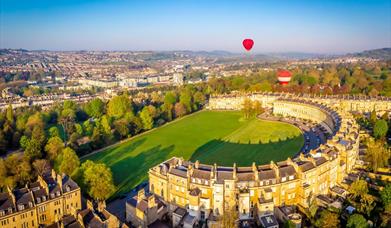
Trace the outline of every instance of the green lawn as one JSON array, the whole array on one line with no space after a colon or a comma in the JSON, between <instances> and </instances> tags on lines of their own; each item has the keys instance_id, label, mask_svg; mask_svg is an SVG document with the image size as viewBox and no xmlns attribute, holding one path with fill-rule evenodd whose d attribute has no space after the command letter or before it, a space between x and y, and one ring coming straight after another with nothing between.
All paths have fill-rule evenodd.
<instances>
[{"instance_id":1,"label":"green lawn","mask_svg":"<svg viewBox=\"0 0 391 228\"><path fill-rule=\"evenodd\" d=\"M116 195L127 191L147 178L147 172L149 168L173 156L181 157L195 161L199 160L204 163L224 165L231 165L235 162L239 165L251 165L254 160L257 164L268 163L272 160L276 161L283 160L299 151L304 141L299 129L294 126L284 123L264 121L256 119L248 120L241 120L241 112L202 111L136 137L119 145L112 146L101 152L89 156L82 161L89 159L105 163L112 169L117 190Z\"/></svg>"}]
</instances>

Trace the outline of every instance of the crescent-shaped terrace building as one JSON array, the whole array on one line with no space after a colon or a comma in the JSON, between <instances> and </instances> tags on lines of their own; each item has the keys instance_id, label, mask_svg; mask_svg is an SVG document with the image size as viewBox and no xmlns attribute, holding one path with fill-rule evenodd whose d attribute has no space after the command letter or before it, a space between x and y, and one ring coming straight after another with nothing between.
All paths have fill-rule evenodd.
<instances>
[{"instance_id":1,"label":"crescent-shaped terrace building","mask_svg":"<svg viewBox=\"0 0 391 228\"><path fill-rule=\"evenodd\" d=\"M359 127L350 111L362 111L360 112L391 110L391 101L374 99L360 101L348 98L318 97L304 97L287 94L265 94L236 95L211 97L207 108L215 110L240 110L245 99L257 100L266 108L270 109L275 116L290 117L313 122L322 127L328 134L327 141L316 148L305 154L299 152L296 157L277 162L272 161L268 164L257 164L255 160L250 167L239 167L234 164L228 168L217 164L202 164L197 161L193 162L174 157L153 167L149 171L149 188L151 195L145 196L143 192L137 196L135 205L127 204L127 220L142 226L153 220L147 213L138 212L139 216L135 216L141 198L146 198L146 202L157 201L167 204L167 210L172 216L174 226L184 221L191 225L199 221L206 221L210 227L214 226L219 218L228 210L234 209L241 221L255 221L260 225L274 228L275 221L276 209L286 206L294 205L301 209L307 209L314 198L334 194L344 194L343 188L345 179L352 170L358 157L359 147ZM300 214L290 214L289 220L300 224ZM148 202L145 207L148 208Z\"/></svg>"}]
</instances>

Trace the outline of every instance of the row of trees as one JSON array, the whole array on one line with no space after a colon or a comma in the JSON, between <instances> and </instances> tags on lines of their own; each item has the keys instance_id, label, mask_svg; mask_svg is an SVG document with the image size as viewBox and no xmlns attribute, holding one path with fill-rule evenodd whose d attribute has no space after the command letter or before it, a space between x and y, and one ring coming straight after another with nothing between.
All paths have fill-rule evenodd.
<instances>
[{"instance_id":1,"label":"row of trees","mask_svg":"<svg viewBox=\"0 0 391 228\"><path fill-rule=\"evenodd\" d=\"M372 63L370 64L356 64L352 65L342 64L338 65L328 64L324 64L317 66L298 66L292 69L292 79L288 86L280 86L277 82L276 72L272 71L265 71L260 68L254 69L251 74L242 75L226 78L213 78L208 82L210 89L213 93L227 93L231 91L239 91L252 92L265 91L302 93L325 94L363 94L375 96L380 95L391 96L391 78L390 63Z\"/></svg>"},{"instance_id":2,"label":"row of trees","mask_svg":"<svg viewBox=\"0 0 391 228\"><path fill-rule=\"evenodd\" d=\"M314 198L311 202L306 216L310 219L311 223L317 227L326 228L344 227L355 228L359 227L362 228L370 227L368 221L371 220L375 226L389 227L391 219L391 184L386 185L384 189L380 191L380 195L381 203L377 202L376 197L370 194L369 187L367 182L359 179L353 182L349 188L349 194L346 205L352 205L356 210L352 215L332 207L325 208L318 206ZM379 209L375 210L376 205Z\"/></svg>"},{"instance_id":3,"label":"row of trees","mask_svg":"<svg viewBox=\"0 0 391 228\"><path fill-rule=\"evenodd\" d=\"M158 126L179 117L198 110L202 107L206 99L201 87L189 86L165 92L154 92L130 96L125 94L117 96L106 102L98 98L81 105L71 101L55 105L48 110L41 110L37 107L12 110L11 105L4 112L0 113L0 152L5 153L11 153L5 159L1 159L2 166L0 172L0 188L21 186L33 180L44 171L54 167L57 171L73 176L78 182L93 198L101 200L111 195L114 190L111 170L102 164L95 164L90 161L80 165L79 156L85 153L99 148L122 139L127 138ZM98 179L102 176L106 179Z\"/></svg>"},{"instance_id":4,"label":"row of trees","mask_svg":"<svg viewBox=\"0 0 391 228\"><path fill-rule=\"evenodd\" d=\"M369 116L361 115L357 115L356 118L361 127L365 129L370 133L370 137L364 142L367 148L365 156L365 160L369 163L369 168L371 171L375 171L379 168L387 167L389 164L389 160L391 157L391 152L389 146L387 142L387 137L389 137L391 133L391 122L389 118L389 112L385 112L379 119L376 112L372 111Z\"/></svg>"}]
</instances>

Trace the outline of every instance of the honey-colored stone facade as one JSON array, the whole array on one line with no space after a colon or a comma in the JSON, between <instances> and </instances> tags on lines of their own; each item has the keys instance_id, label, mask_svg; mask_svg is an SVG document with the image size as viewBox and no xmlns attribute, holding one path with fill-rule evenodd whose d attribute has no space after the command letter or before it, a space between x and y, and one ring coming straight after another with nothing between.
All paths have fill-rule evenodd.
<instances>
[{"instance_id":1,"label":"honey-colored stone facade","mask_svg":"<svg viewBox=\"0 0 391 228\"><path fill-rule=\"evenodd\" d=\"M59 221L64 215L69 215L80 209L81 209L81 192L79 186L69 177L65 175L59 175L52 171L51 175L39 176L36 182L26 185L26 187L14 190L8 189L8 191L0 194L0 227L5 227L9 228L20 227L24 228L44 226L52 224Z\"/></svg>"},{"instance_id":2,"label":"honey-colored stone facade","mask_svg":"<svg viewBox=\"0 0 391 228\"><path fill-rule=\"evenodd\" d=\"M197 161L193 162L174 157L154 167L149 170L149 183L150 191L168 204L185 208L190 215L195 217L199 220L203 220L211 215L219 217L229 208L236 208L240 219L251 219L273 212L276 206L291 205L296 205L300 208L308 208L310 202L316 196L329 194L332 188L343 184L343 180L352 169L358 156L359 146L359 127L349 112L361 106L349 105L343 108L337 99L332 106L320 99L310 99L298 97L291 97L273 94L253 94L253 95L210 98L208 109L227 109L236 110L240 109L245 98L260 101L263 107L272 109L275 115L293 117L317 123L326 129L330 136L327 142L305 155L301 154L293 158L289 158L285 161L277 162L272 161L268 164L254 164L249 167L238 167L234 164L229 167L224 167L217 164L201 164ZM375 107L376 111L391 110L391 101L365 101L365 108L358 108L363 112ZM340 101L350 104L348 99Z\"/></svg>"}]
</instances>

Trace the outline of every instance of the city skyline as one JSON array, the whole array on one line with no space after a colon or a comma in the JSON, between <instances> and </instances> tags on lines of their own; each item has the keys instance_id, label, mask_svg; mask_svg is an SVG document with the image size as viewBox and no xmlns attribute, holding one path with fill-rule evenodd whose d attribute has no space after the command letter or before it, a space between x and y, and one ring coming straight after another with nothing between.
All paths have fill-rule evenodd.
<instances>
[{"instance_id":1,"label":"city skyline","mask_svg":"<svg viewBox=\"0 0 391 228\"><path fill-rule=\"evenodd\" d=\"M226 2L188 1L184 2L172 1L162 2L143 1L131 2L121 1L113 3L106 1L40 1L36 2L24 1L17 2L5 0L1 2L0 39L0 48L22 48L32 50L129 50L138 51L142 50L161 51L183 50L204 51L222 50L238 53L244 52L240 41L245 38L251 38L256 42L251 53L288 52L297 52L335 54L354 52L391 46L391 1L343 1L314 2L306 1L276 2L238 2L230 1Z\"/></svg>"}]
</instances>

